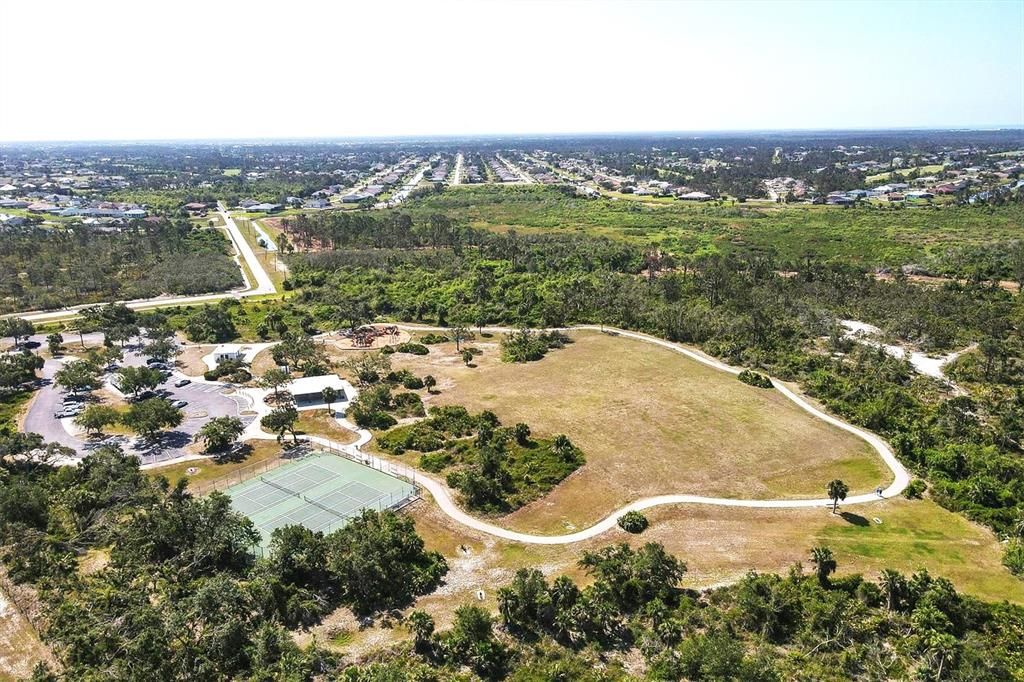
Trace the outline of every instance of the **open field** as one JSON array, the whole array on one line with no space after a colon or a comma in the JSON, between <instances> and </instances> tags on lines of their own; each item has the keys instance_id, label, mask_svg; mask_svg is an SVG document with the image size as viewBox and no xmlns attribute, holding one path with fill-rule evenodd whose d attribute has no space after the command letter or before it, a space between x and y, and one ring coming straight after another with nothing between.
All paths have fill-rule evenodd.
<instances>
[{"instance_id":1,"label":"open field","mask_svg":"<svg viewBox=\"0 0 1024 682\"><path fill-rule=\"evenodd\" d=\"M532 186L459 186L443 193L405 204L401 210L421 219L438 212L471 226L498 231L539 232L584 232L659 246L677 253L774 251L782 263L799 262L806 253L863 265L914 263L958 245L977 245L1017 238L1024 215L1022 206L1010 206L993 210L968 207L926 207L910 209L866 208L851 209L806 205L792 206L674 202L656 203L568 197L551 188Z\"/></svg>"},{"instance_id":2,"label":"open field","mask_svg":"<svg viewBox=\"0 0 1024 682\"><path fill-rule=\"evenodd\" d=\"M506 425L526 421L537 435L566 434L586 455L587 463L544 498L504 518L503 523L520 531L559 533L588 526L623 504L651 495L683 492L713 496L759 498L823 497L827 481L842 477L855 492L865 492L889 481L891 475L868 445L850 434L812 418L776 391L753 388L728 375L668 350L596 332L573 333L576 342L532 364L500 363L496 339L471 342L484 351L475 368L466 368L455 355L453 344L434 345L428 357L392 356L395 368L408 367L420 375L431 373L438 379L439 394L425 397L426 404L460 404L473 411L492 409Z\"/></svg>"}]
</instances>

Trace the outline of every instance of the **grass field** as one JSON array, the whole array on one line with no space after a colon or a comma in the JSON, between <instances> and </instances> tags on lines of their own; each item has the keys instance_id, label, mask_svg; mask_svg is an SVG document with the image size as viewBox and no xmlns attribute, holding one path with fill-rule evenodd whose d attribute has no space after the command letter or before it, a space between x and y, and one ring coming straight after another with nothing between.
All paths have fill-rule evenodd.
<instances>
[{"instance_id":1,"label":"grass field","mask_svg":"<svg viewBox=\"0 0 1024 682\"><path fill-rule=\"evenodd\" d=\"M976 207L924 207L909 209L869 208L846 209L837 207L804 205L792 206L672 202L660 203L573 198L545 186L462 186L404 204L401 210L421 220L439 212L469 225L497 231L540 232L582 232L656 245L676 253L771 251L777 254L781 264L799 262L806 253L868 265L918 263L961 243L974 245L1017 238L1020 224L1024 223L1024 207L1012 206L993 210Z\"/></svg>"},{"instance_id":2,"label":"grass field","mask_svg":"<svg viewBox=\"0 0 1024 682\"><path fill-rule=\"evenodd\" d=\"M355 442L358 438L357 434L340 426L335 418L325 408L315 410L304 410L299 412L299 418L295 425L296 430L301 434L317 435L326 437L343 444Z\"/></svg>"},{"instance_id":3,"label":"grass field","mask_svg":"<svg viewBox=\"0 0 1024 682\"><path fill-rule=\"evenodd\" d=\"M16 392L0 396L0 432L8 431L12 433L18 431L18 419L24 407L31 398L32 393L28 391L18 391Z\"/></svg>"},{"instance_id":4,"label":"grass field","mask_svg":"<svg viewBox=\"0 0 1024 682\"><path fill-rule=\"evenodd\" d=\"M512 364L499 362L496 339L475 341L473 345L484 350L476 368L466 368L455 355L453 344L434 345L425 357L392 356L395 367L409 367L419 374L432 373L439 381L439 394L425 397L425 403L465 405L470 411L493 410L506 425L523 420L540 436L564 433L585 452L587 463L544 498L504 518L503 523L522 530L554 534L589 525L619 506L644 496L682 492L715 496L765 498L823 497L827 481L842 477L854 491L865 492L890 481L890 472L864 441L811 417L775 391L750 387L728 374L707 367L680 354L642 342L594 332L574 333L576 342L536 363Z\"/></svg>"}]
</instances>

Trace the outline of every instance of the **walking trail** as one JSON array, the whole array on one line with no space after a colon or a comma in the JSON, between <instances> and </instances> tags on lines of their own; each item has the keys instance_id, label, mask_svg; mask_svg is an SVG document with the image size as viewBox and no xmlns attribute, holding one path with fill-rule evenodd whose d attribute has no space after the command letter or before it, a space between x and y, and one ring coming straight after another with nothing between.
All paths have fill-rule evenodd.
<instances>
[{"instance_id":1,"label":"walking trail","mask_svg":"<svg viewBox=\"0 0 1024 682\"><path fill-rule=\"evenodd\" d=\"M710 497L681 493L642 498L620 508L590 527L566 535L538 535L519 532L498 526L470 515L455 503L451 489L444 483L422 472L375 456L360 449L371 439L371 433L339 419L342 426L358 432L360 437L355 444L344 444L318 436L306 436L308 440L333 450L342 451L374 468L412 480L429 492L443 512L456 522L480 532L504 539L527 544L556 545L580 542L597 536L615 527L619 518L627 512L644 510L663 505L692 504L761 509L786 509L831 507L833 502L829 498L809 499L743 499ZM843 502L844 506L870 503L900 495L910 482L910 476L884 440L877 435L843 421L820 410L779 381L772 379L774 388L810 415L857 436L872 446L893 473L893 482L879 493L870 493L851 496ZM657 345L682 354L705 365L737 376L741 370L675 343L644 334L606 327L579 326L566 329L600 331ZM245 438L275 438L260 429L258 417L246 432ZM408 331L447 332L448 328L423 326L397 325ZM486 327L486 331L500 333L512 330L504 327ZM263 401L254 396L256 405L264 405Z\"/></svg>"}]
</instances>

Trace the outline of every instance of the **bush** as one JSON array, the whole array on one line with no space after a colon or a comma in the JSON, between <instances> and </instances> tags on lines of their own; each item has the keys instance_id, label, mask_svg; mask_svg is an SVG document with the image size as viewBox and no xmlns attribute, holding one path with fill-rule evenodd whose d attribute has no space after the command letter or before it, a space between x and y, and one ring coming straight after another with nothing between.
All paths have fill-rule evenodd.
<instances>
[{"instance_id":1,"label":"bush","mask_svg":"<svg viewBox=\"0 0 1024 682\"><path fill-rule=\"evenodd\" d=\"M238 373L244 372L247 378L242 381L237 383L243 383L252 378L246 367L245 363L239 360L229 360L219 364L213 369L206 371L203 376L208 381L215 381L224 377Z\"/></svg>"},{"instance_id":2,"label":"bush","mask_svg":"<svg viewBox=\"0 0 1024 682\"><path fill-rule=\"evenodd\" d=\"M649 523L646 517L641 513L637 511L629 511L622 515L618 520L619 527L629 533L638 534L647 529Z\"/></svg>"},{"instance_id":3,"label":"bush","mask_svg":"<svg viewBox=\"0 0 1024 682\"><path fill-rule=\"evenodd\" d=\"M426 415L420 396L414 393L405 392L394 395L391 408L392 412L401 418L408 417L420 417Z\"/></svg>"},{"instance_id":4,"label":"bush","mask_svg":"<svg viewBox=\"0 0 1024 682\"><path fill-rule=\"evenodd\" d=\"M407 378L402 382L402 386L407 389L412 390L416 390L424 388L424 381L417 377L413 376Z\"/></svg>"},{"instance_id":5,"label":"bush","mask_svg":"<svg viewBox=\"0 0 1024 682\"><path fill-rule=\"evenodd\" d=\"M1004 552L1003 563L1014 575L1024 578L1024 543L1019 539L1014 539L1009 542Z\"/></svg>"},{"instance_id":6,"label":"bush","mask_svg":"<svg viewBox=\"0 0 1024 682\"><path fill-rule=\"evenodd\" d=\"M913 479L903 491L903 496L908 499L921 499L923 494L927 488L925 481L918 479Z\"/></svg>"},{"instance_id":7,"label":"bush","mask_svg":"<svg viewBox=\"0 0 1024 682\"><path fill-rule=\"evenodd\" d=\"M450 339L446 336L441 334L431 333L420 338L419 341L421 344L430 345L448 342Z\"/></svg>"},{"instance_id":8,"label":"bush","mask_svg":"<svg viewBox=\"0 0 1024 682\"><path fill-rule=\"evenodd\" d=\"M392 352L412 354L421 356L429 354L429 349L424 345L419 343L407 342L395 346Z\"/></svg>"},{"instance_id":9,"label":"bush","mask_svg":"<svg viewBox=\"0 0 1024 682\"><path fill-rule=\"evenodd\" d=\"M773 388L770 378L765 375L749 370L744 370L738 375L738 379L744 383L755 387L768 389Z\"/></svg>"},{"instance_id":10,"label":"bush","mask_svg":"<svg viewBox=\"0 0 1024 682\"><path fill-rule=\"evenodd\" d=\"M570 338L562 332L537 332L526 328L506 334L501 343L502 359L507 362L526 362L539 360L547 353L549 349L560 348L571 342Z\"/></svg>"}]
</instances>

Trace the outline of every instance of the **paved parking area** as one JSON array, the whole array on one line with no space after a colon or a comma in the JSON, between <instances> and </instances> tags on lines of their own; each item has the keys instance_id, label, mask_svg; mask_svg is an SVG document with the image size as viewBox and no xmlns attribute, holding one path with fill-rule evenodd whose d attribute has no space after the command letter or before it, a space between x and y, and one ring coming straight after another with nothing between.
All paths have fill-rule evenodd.
<instances>
[{"instance_id":1,"label":"paved parking area","mask_svg":"<svg viewBox=\"0 0 1024 682\"><path fill-rule=\"evenodd\" d=\"M185 419L178 428L164 433L156 442L142 444L139 439L123 437L114 439L125 451L137 455L144 465L174 459L184 455L194 436L208 419L220 416L240 416L244 425L248 425L255 419L255 415L241 416L240 413L250 407L243 396L230 394L234 391L219 384L195 382L179 388L174 387L174 382L185 376L176 372L158 388L170 401L183 400L188 403L182 410ZM56 442L73 449L83 456L103 445L99 441L76 436L77 428L71 423L73 419L58 420L53 415L58 412L65 396L64 391L52 384L52 377L62 364L58 359L45 361L42 374L46 384L35 393L24 423L25 431L39 433L48 442ZM131 350L125 350L123 366L145 365L145 359ZM108 388L110 375L105 375ZM141 448L134 447L140 441Z\"/></svg>"}]
</instances>

